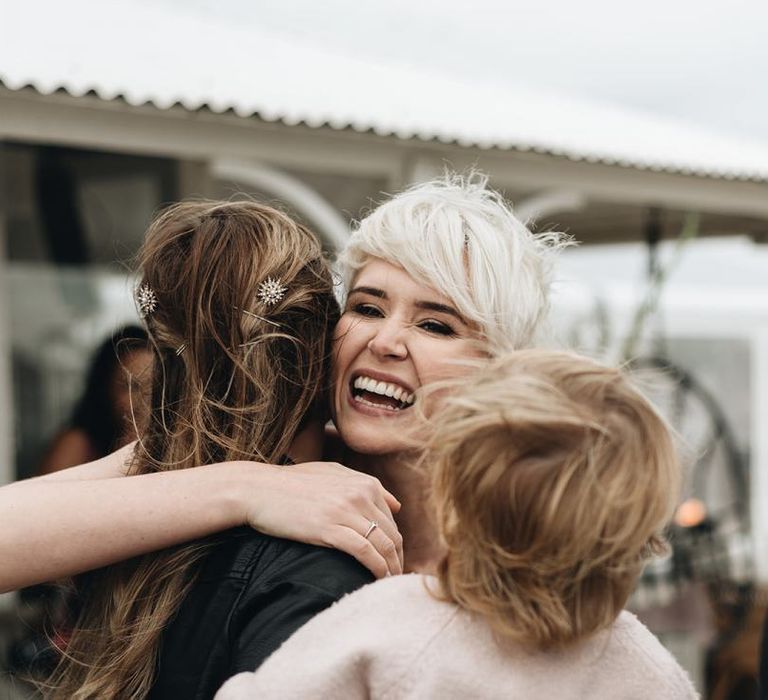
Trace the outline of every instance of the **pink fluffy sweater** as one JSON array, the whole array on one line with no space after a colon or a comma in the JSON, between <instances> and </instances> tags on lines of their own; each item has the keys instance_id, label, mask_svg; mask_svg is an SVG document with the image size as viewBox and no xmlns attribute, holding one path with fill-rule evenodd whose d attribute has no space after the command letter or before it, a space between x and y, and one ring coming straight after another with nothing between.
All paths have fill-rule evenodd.
<instances>
[{"instance_id":1,"label":"pink fluffy sweater","mask_svg":"<svg viewBox=\"0 0 768 700\"><path fill-rule=\"evenodd\" d=\"M229 680L216 695L216 700L327 698L335 700L358 699L465 699L518 698L528 700L586 698L684 700L698 697L690 681L675 660L634 616L623 611L612 627L575 646L562 651L533 653L496 643L485 621L450 604L437 601L425 590L425 584L434 585L434 580L418 575L405 575L376 582L346 597L303 627L263 664L257 673L242 673Z\"/></svg>"}]
</instances>

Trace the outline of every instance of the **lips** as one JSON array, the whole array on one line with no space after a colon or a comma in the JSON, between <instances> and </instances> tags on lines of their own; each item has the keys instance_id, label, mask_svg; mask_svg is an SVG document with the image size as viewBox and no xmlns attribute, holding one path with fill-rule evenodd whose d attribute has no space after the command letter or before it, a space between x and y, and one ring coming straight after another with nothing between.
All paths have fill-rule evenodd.
<instances>
[{"instance_id":1,"label":"lips","mask_svg":"<svg viewBox=\"0 0 768 700\"><path fill-rule=\"evenodd\" d=\"M414 392L407 386L389 377L376 373L363 371L355 374L350 382L350 391L353 402L358 406L363 406L373 409L380 409L385 411L398 412L406 409L412 406L415 399Z\"/></svg>"}]
</instances>

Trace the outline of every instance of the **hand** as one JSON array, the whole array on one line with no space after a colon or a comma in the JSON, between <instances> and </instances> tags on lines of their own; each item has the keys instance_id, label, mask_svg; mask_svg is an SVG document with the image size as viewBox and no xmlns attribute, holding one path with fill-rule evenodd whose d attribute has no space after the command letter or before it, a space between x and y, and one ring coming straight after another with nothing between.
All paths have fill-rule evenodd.
<instances>
[{"instance_id":1,"label":"hand","mask_svg":"<svg viewBox=\"0 0 768 700\"><path fill-rule=\"evenodd\" d=\"M333 462L308 462L286 467L269 467L269 477L258 485L258 492L244 494L247 499L245 518L247 524L261 532L306 543L339 549L354 557L378 578L403 573L403 555L402 538L392 515L400 510L400 502L383 487L378 479ZM378 524L366 540L364 536L372 521ZM252 465L253 469L265 469L264 465Z\"/></svg>"}]
</instances>

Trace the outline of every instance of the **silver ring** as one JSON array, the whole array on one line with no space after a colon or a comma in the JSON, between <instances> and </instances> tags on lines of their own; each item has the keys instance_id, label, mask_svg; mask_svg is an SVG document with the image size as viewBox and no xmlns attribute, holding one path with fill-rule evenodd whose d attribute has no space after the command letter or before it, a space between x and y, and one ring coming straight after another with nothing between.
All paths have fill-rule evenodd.
<instances>
[{"instance_id":1,"label":"silver ring","mask_svg":"<svg viewBox=\"0 0 768 700\"><path fill-rule=\"evenodd\" d=\"M378 522L371 520L368 528L364 536L365 540L366 538L367 540L372 533L378 526Z\"/></svg>"}]
</instances>

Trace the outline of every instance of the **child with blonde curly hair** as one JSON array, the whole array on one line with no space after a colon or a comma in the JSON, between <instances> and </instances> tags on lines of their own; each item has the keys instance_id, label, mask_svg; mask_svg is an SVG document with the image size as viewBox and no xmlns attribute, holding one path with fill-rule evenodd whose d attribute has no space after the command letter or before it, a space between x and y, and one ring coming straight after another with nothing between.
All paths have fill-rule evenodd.
<instances>
[{"instance_id":1,"label":"child with blonde curly hair","mask_svg":"<svg viewBox=\"0 0 768 700\"><path fill-rule=\"evenodd\" d=\"M431 477L433 509L445 552L433 576L407 575L380 581L350 595L303 627L254 674L245 672L227 682L216 699L333 697L337 698L636 698L677 699L697 697L690 681L674 659L636 618L623 609L647 558L664 547L660 533L670 517L678 493L680 470L671 436L661 417L621 372L569 353L522 351L499 357L437 399L442 403L422 462Z\"/></svg>"}]
</instances>

